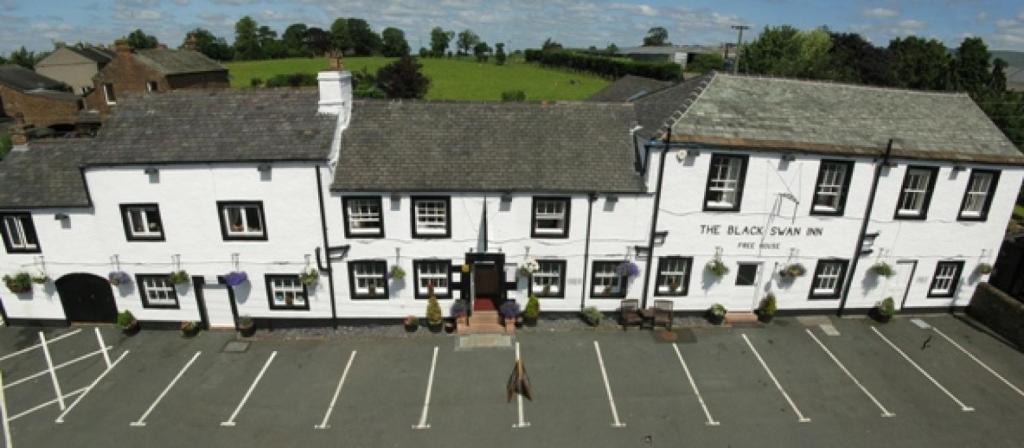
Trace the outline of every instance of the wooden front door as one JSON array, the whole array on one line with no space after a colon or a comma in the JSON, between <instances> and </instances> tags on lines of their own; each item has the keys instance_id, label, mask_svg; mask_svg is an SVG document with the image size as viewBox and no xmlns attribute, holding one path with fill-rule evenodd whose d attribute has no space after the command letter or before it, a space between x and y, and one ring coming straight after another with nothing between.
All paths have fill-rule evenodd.
<instances>
[{"instance_id":1,"label":"wooden front door","mask_svg":"<svg viewBox=\"0 0 1024 448\"><path fill-rule=\"evenodd\" d=\"M117 318L117 310L111 286L107 279L89 274L70 274L62 277L55 282L58 294L61 300L67 320L73 322L99 322L114 323Z\"/></svg>"},{"instance_id":2,"label":"wooden front door","mask_svg":"<svg viewBox=\"0 0 1024 448\"><path fill-rule=\"evenodd\" d=\"M492 263L479 263L474 266L474 273L473 277L475 296L473 310L494 310L501 297L500 290L500 276L496 264Z\"/></svg>"}]
</instances>

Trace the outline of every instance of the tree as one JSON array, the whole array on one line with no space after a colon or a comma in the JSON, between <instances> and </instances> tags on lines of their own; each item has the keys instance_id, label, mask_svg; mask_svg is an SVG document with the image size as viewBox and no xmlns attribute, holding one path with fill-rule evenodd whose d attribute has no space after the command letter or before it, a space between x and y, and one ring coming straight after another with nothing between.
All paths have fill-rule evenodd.
<instances>
[{"instance_id":1,"label":"tree","mask_svg":"<svg viewBox=\"0 0 1024 448\"><path fill-rule=\"evenodd\" d=\"M615 55L618 53L619 49L614 43L608 43L610 44L606 47L605 52L610 55Z\"/></svg>"},{"instance_id":2,"label":"tree","mask_svg":"<svg viewBox=\"0 0 1024 448\"><path fill-rule=\"evenodd\" d=\"M258 25L250 16L244 16L236 22L235 29L235 36L234 45L236 58L242 60L250 60L262 58L259 42Z\"/></svg>"},{"instance_id":3,"label":"tree","mask_svg":"<svg viewBox=\"0 0 1024 448\"><path fill-rule=\"evenodd\" d=\"M457 34L457 41L458 55L468 55L471 49L473 49L480 41L479 36L471 30L467 29Z\"/></svg>"},{"instance_id":4,"label":"tree","mask_svg":"<svg viewBox=\"0 0 1024 448\"><path fill-rule=\"evenodd\" d=\"M312 51L308 44L308 35L309 29L307 25L300 23L295 23L287 27L282 35L282 44L287 55L293 57L312 56Z\"/></svg>"},{"instance_id":5,"label":"tree","mask_svg":"<svg viewBox=\"0 0 1024 448\"><path fill-rule=\"evenodd\" d=\"M500 42L495 44L495 61L497 65L505 65L507 57L504 48L505 44Z\"/></svg>"},{"instance_id":6,"label":"tree","mask_svg":"<svg viewBox=\"0 0 1024 448\"><path fill-rule=\"evenodd\" d=\"M349 18L347 21L347 27L354 54L358 56L369 56L379 53L381 46L381 36L374 32L370 26L365 20L357 18Z\"/></svg>"},{"instance_id":7,"label":"tree","mask_svg":"<svg viewBox=\"0 0 1024 448\"><path fill-rule=\"evenodd\" d=\"M933 39L927 40L914 36L903 38L897 38L891 41L888 48L891 56L890 74L896 86L913 89L934 90L945 90L949 85L949 77L950 57L947 48L940 42Z\"/></svg>"},{"instance_id":8,"label":"tree","mask_svg":"<svg viewBox=\"0 0 1024 448\"><path fill-rule=\"evenodd\" d=\"M187 48L191 45L195 45L195 50L215 60L226 61L233 59L234 51L224 38L218 38L209 31L202 28L197 28L187 33L185 39L180 48Z\"/></svg>"},{"instance_id":9,"label":"tree","mask_svg":"<svg viewBox=\"0 0 1024 448\"><path fill-rule=\"evenodd\" d=\"M431 52L434 57L443 57L445 53L449 48L449 44L454 37L454 32L445 30L440 27L434 27L431 31L430 35L431 37Z\"/></svg>"},{"instance_id":10,"label":"tree","mask_svg":"<svg viewBox=\"0 0 1024 448\"><path fill-rule=\"evenodd\" d=\"M381 52L383 56L390 57L399 57L409 55L410 51L409 45L402 30L394 27L388 27L381 32L382 42Z\"/></svg>"},{"instance_id":11,"label":"tree","mask_svg":"<svg viewBox=\"0 0 1024 448\"><path fill-rule=\"evenodd\" d=\"M990 54L984 41L980 38L965 38L956 51L951 65L952 69L952 87L956 90L977 94L990 88L992 75L990 67Z\"/></svg>"},{"instance_id":12,"label":"tree","mask_svg":"<svg viewBox=\"0 0 1024 448\"><path fill-rule=\"evenodd\" d=\"M491 47L485 42L479 42L474 46L473 51L474 56L478 62L485 62L488 60L489 56L492 51Z\"/></svg>"},{"instance_id":13,"label":"tree","mask_svg":"<svg viewBox=\"0 0 1024 448\"><path fill-rule=\"evenodd\" d=\"M997 92L1006 92L1006 87L1007 79L1005 71L1008 66L1007 62L1000 58L996 58L993 63L993 67L991 77L990 90Z\"/></svg>"},{"instance_id":14,"label":"tree","mask_svg":"<svg viewBox=\"0 0 1024 448\"><path fill-rule=\"evenodd\" d=\"M23 46L11 53L9 59L9 63L18 65L28 69L34 69L35 64L39 58L35 52L29 51Z\"/></svg>"},{"instance_id":15,"label":"tree","mask_svg":"<svg viewBox=\"0 0 1024 448\"><path fill-rule=\"evenodd\" d=\"M832 80L880 86L888 86L893 84L890 74L890 56L887 49L874 46L857 33L831 33L832 46L829 51L829 61L827 70Z\"/></svg>"},{"instance_id":16,"label":"tree","mask_svg":"<svg viewBox=\"0 0 1024 448\"><path fill-rule=\"evenodd\" d=\"M803 32L789 25L777 27L766 27L758 38L743 48L741 70L746 73L762 74L820 79L828 77L828 53L831 47L831 37L825 29L819 29Z\"/></svg>"},{"instance_id":17,"label":"tree","mask_svg":"<svg viewBox=\"0 0 1024 448\"><path fill-rule=\"evenodd\" d=\"M330 32L332 36L332 43L331 48L339 51L343 53L348 53L352 46L352 41L348 29L348 21L344 18L337 18L332 24L330 28Z\"/></svg>"},{"instance_id":18,"label":"tree","mask_svg":"<svg viewBox=\"0 0 1024 448\"><path fill-rule=\"evenodd\" d=\"M376 75L378 86L389 98L414 99L419 99L424 97L430 85L430 80L420 72L422 66L410 56L403 56L398 60L379 69Z\"/></svg>"},{"instance_id":19,"label":"tree","mask_svg":"<svg viewBox=\"0 0 1024 448\"><path fill-rule=\"evenodd\" d=\"M707 73L713 70L723 70L725 66L725 60L723 56L716 53L710 54L699 54L694 57L692 61L687 64L685 71L703 74Z\"/></svg>"},{"instance_id":20,"label":"tree","mask_svg":"<svg viewBox=\"0 0 1024 448\"><path fill-rule=\"evenodd\" d=\"M650 28L647 34L643 39L643 46L669 46L672 44L668 40L668 31L663 27L656 27Z\"/></svg>"},{"instance_id":21,"label":"tree","mask_svg":"<svg viewBox=\"0 0 1024 448\"><path fill-rule=\"evenodd\" d=\"M124 38L130 47L134 49L145 49L156 48L159 43L156 37L145 33L142 29L136 29L130 33Z\"/></svg>"},{"instance_id":22,"label":"tree","mask_svg":"<svg viewBox=\"0 0 1024 448\"><path fill-rule=\"evenodd\" d=\"M260 26L257 31L259 47L260 47L261 58L267 59L280 58L286 56L286 51L281 41L277 40L277 32L266 26Z\"/></svg>"},{"instance_id":23,"label":"tree","mask_svg":"<svg viewBox=\"0 0 1024 448\"><path fill-rule=\"evenodd\" d=\"M332 41L332 34L318 27L312 27L307 29L306 38L306 42L307 46L313 55L324 55L331 49Z\"/></svg>"},{"instance_id":24,"label":"tree","mask_svg":"<svg viewBox=\"0 0 1024 448\"><path fill-rule=\"evenodd\" d=\"M542 44L541 51L561 50L563 48L562 44L561 44L548 37Z\"/></svg>"}]
</instances>

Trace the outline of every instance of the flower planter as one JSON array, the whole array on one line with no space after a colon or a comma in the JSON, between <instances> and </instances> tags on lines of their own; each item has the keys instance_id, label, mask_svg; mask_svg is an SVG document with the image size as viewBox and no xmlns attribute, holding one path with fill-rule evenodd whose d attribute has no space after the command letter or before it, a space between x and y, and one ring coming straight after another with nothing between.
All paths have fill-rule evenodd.
<instances>
[{"instance_id":1,"label":"flower planter","mask_svg":"<svg viewBox=\"0 0 1024 448\"><path fill-rule=\"evenodd\" d=\"M881 312L878 308L873 308L870 314L873 319L880 323L888 323L892 319L892 315L885 314Z\"/></svg>"},{"instance_id":2,"label":"flower planter","mask_svg":"<svg viewBox=\"0 0 1024 448\"><path fill-rule=\"evenodd\" d=\"M130 336L137 334L141 329L141 324L137 321L133 321L132 323L122 328L123 334Z\"/></svg>"},{"instance_id":3,"label":"flower planter","mask_svg":"<svg viewBox=\"0 0 1024 448\"><path fill-rule=\"evenodd\" d=\"M456 322L453 320L449 320L444 323L444 331L447 333L453 333L456 329Z\"/></svg>"},{"instance_id":4,"label":"flower planter","mask_svg":"<svg viewBox=\"0 0 1024 448\"><path fill-rule=\"evenodd\" d=\"M404 324L404 327L407 332L412 333L417 331L419 326L418 324Z\"/></svg>"},{"instance_id":5,"label":"flower planter","mask_svg":"<svg viewBox=\"0 0 1024 448\"><path fill-rule=\"evenodd\" d=\"M537 325L538 317L536 316L526 316L524 315L522 319L523 324L527 326L528 327L534 327Z\"/></svg>"},{"instance_id":6,"label":"flower planter","mask_svg":"<svg viewBox=\"0 0 1024 448\"><path fill-rule=\"evenodd\" d=\"M440 333L443 329L444 325L443 322L428 322L427 326L430 332L435 333Z\"/></svg>"},{"instance_id":7,"label":"flower planter","mask_svg":"<svg viewBox=\"0 0 1024 448\"><path fill-rule=\"evenodd\" d=\"M182 326L181 331L182 336L186 338L190 338L194 337L199 333L200 329L200 325L196 324L186 326Z\"/></svg>"},{"instance_id":8,"label":"flower planter","mask_svg":"<svg viewBox=\"0 0 1024 448\"><path fill-rule=\"evenodd\" d=\"M254 335L255 331L255 323L250 321L246 323L240 322L238 326L238 330L239 334L243 337L250 337Z\"/></svg>"},{"instance_id":9,"label":"flower planter","mask_svg":"<svg viewBox=\"0 0 1024 448\"><path fill-rule=\"evenodd\" d=\"M710 312L707 316L707 320L711 323L715 325L719 325L723 323L724 321L725 316L723 315L718 315L711 313Z\"/></svg>"},{"instance_id":10,"label":"flower planter","mask_svg":"<svg viewBox=\"0 0 1024 448\"><path fill-rule=\"evenodd\" d=\"M771 322L773 320L774 316L773 314L761 313L757 313L758 320L761 322L766 324Z\"/></svg>"}]
</instances>

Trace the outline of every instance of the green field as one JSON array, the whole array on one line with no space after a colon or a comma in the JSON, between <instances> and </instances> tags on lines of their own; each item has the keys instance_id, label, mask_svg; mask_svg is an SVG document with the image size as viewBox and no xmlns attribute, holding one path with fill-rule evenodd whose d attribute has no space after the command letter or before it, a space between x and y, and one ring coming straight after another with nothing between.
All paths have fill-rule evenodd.
<instances>
[{"instance_id":1,"label":"green field","mask_svg":"<svg viewBox=\"0 0 1024 448\"><path fill-rule=\"evenodd\" d=\"M521 90L525 92L528 100L582 100L592 95L609 84L607 80L591 75L543 68L533 64L513 62L500 67L492 62L484 63L464 59L426 58L420 60L424 74L431 79L431 86L426 98L433 100L474 100L499 101L502 92L510 90ZM327 68L327 60L323 58L293 58L288 59L236 62L226 64L230 71L232 88L248 88L253 78L267 79L279 74L304 73L315 73ZM378 57L351 57L344 60L345 67L351 71L367 70L372 73L393 59Z\"/></svg>"}]
</instances>

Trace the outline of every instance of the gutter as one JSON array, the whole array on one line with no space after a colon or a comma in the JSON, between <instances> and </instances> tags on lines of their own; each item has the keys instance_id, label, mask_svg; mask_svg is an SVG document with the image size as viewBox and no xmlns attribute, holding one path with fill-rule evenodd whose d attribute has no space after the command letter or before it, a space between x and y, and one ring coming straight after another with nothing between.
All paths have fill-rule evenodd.
<instances>
[{"instance_id":1,"label":"gutter","mask_svg":"<svg viewBox=\"0 0 1024 448\"><path fill-rule=\"evenodd\" d=\"M657 231L657 227L665 166L667 155L671 145L672 133L672 129L670 126L666 133L660 160L659 161L658 181L655 192L651 224L648 242L648 258L645 270L643 288L641 299L641 309L647 309L648 291L651 271L655 261L654 252L654 243Z\"/></svg>"},{"instance_id":2,"label":"gutter","mask_svg":"<svg viewBox=\"0 0 1024 448\"><path fill-rule=\"evenodd\" d=\"M322 176L319 165L315 167L317 184L317 193L323 243L325 251L330 247L328 237L328 231L325 214L325 206L323 194L323 189ZM326 267L320 265L319 249L317 249L317 257L318 267L328 273L328 286L331 305L332 321L333 328L338 329L338 319L336 309L335 291L333 271L331 264L330 253L325 254Z\"/></svg>"},{"instance_id":3,"label":"gutter","mask_svg":"<svg viewBox=\"0 0 1024 448\"><path fill-rule=\"evenodd\" d=\"M837 317L843 317L850 290L853 280L853 276L858 266L867 230L872 213L881 172L884 167L888 166L893 146L893 139L890 139L888 143L884 154L880 163L876 166L865 212L853 257L851 260L849 272L846 276L845 283L837 312Z\"/></svg>"}]
</instances>

